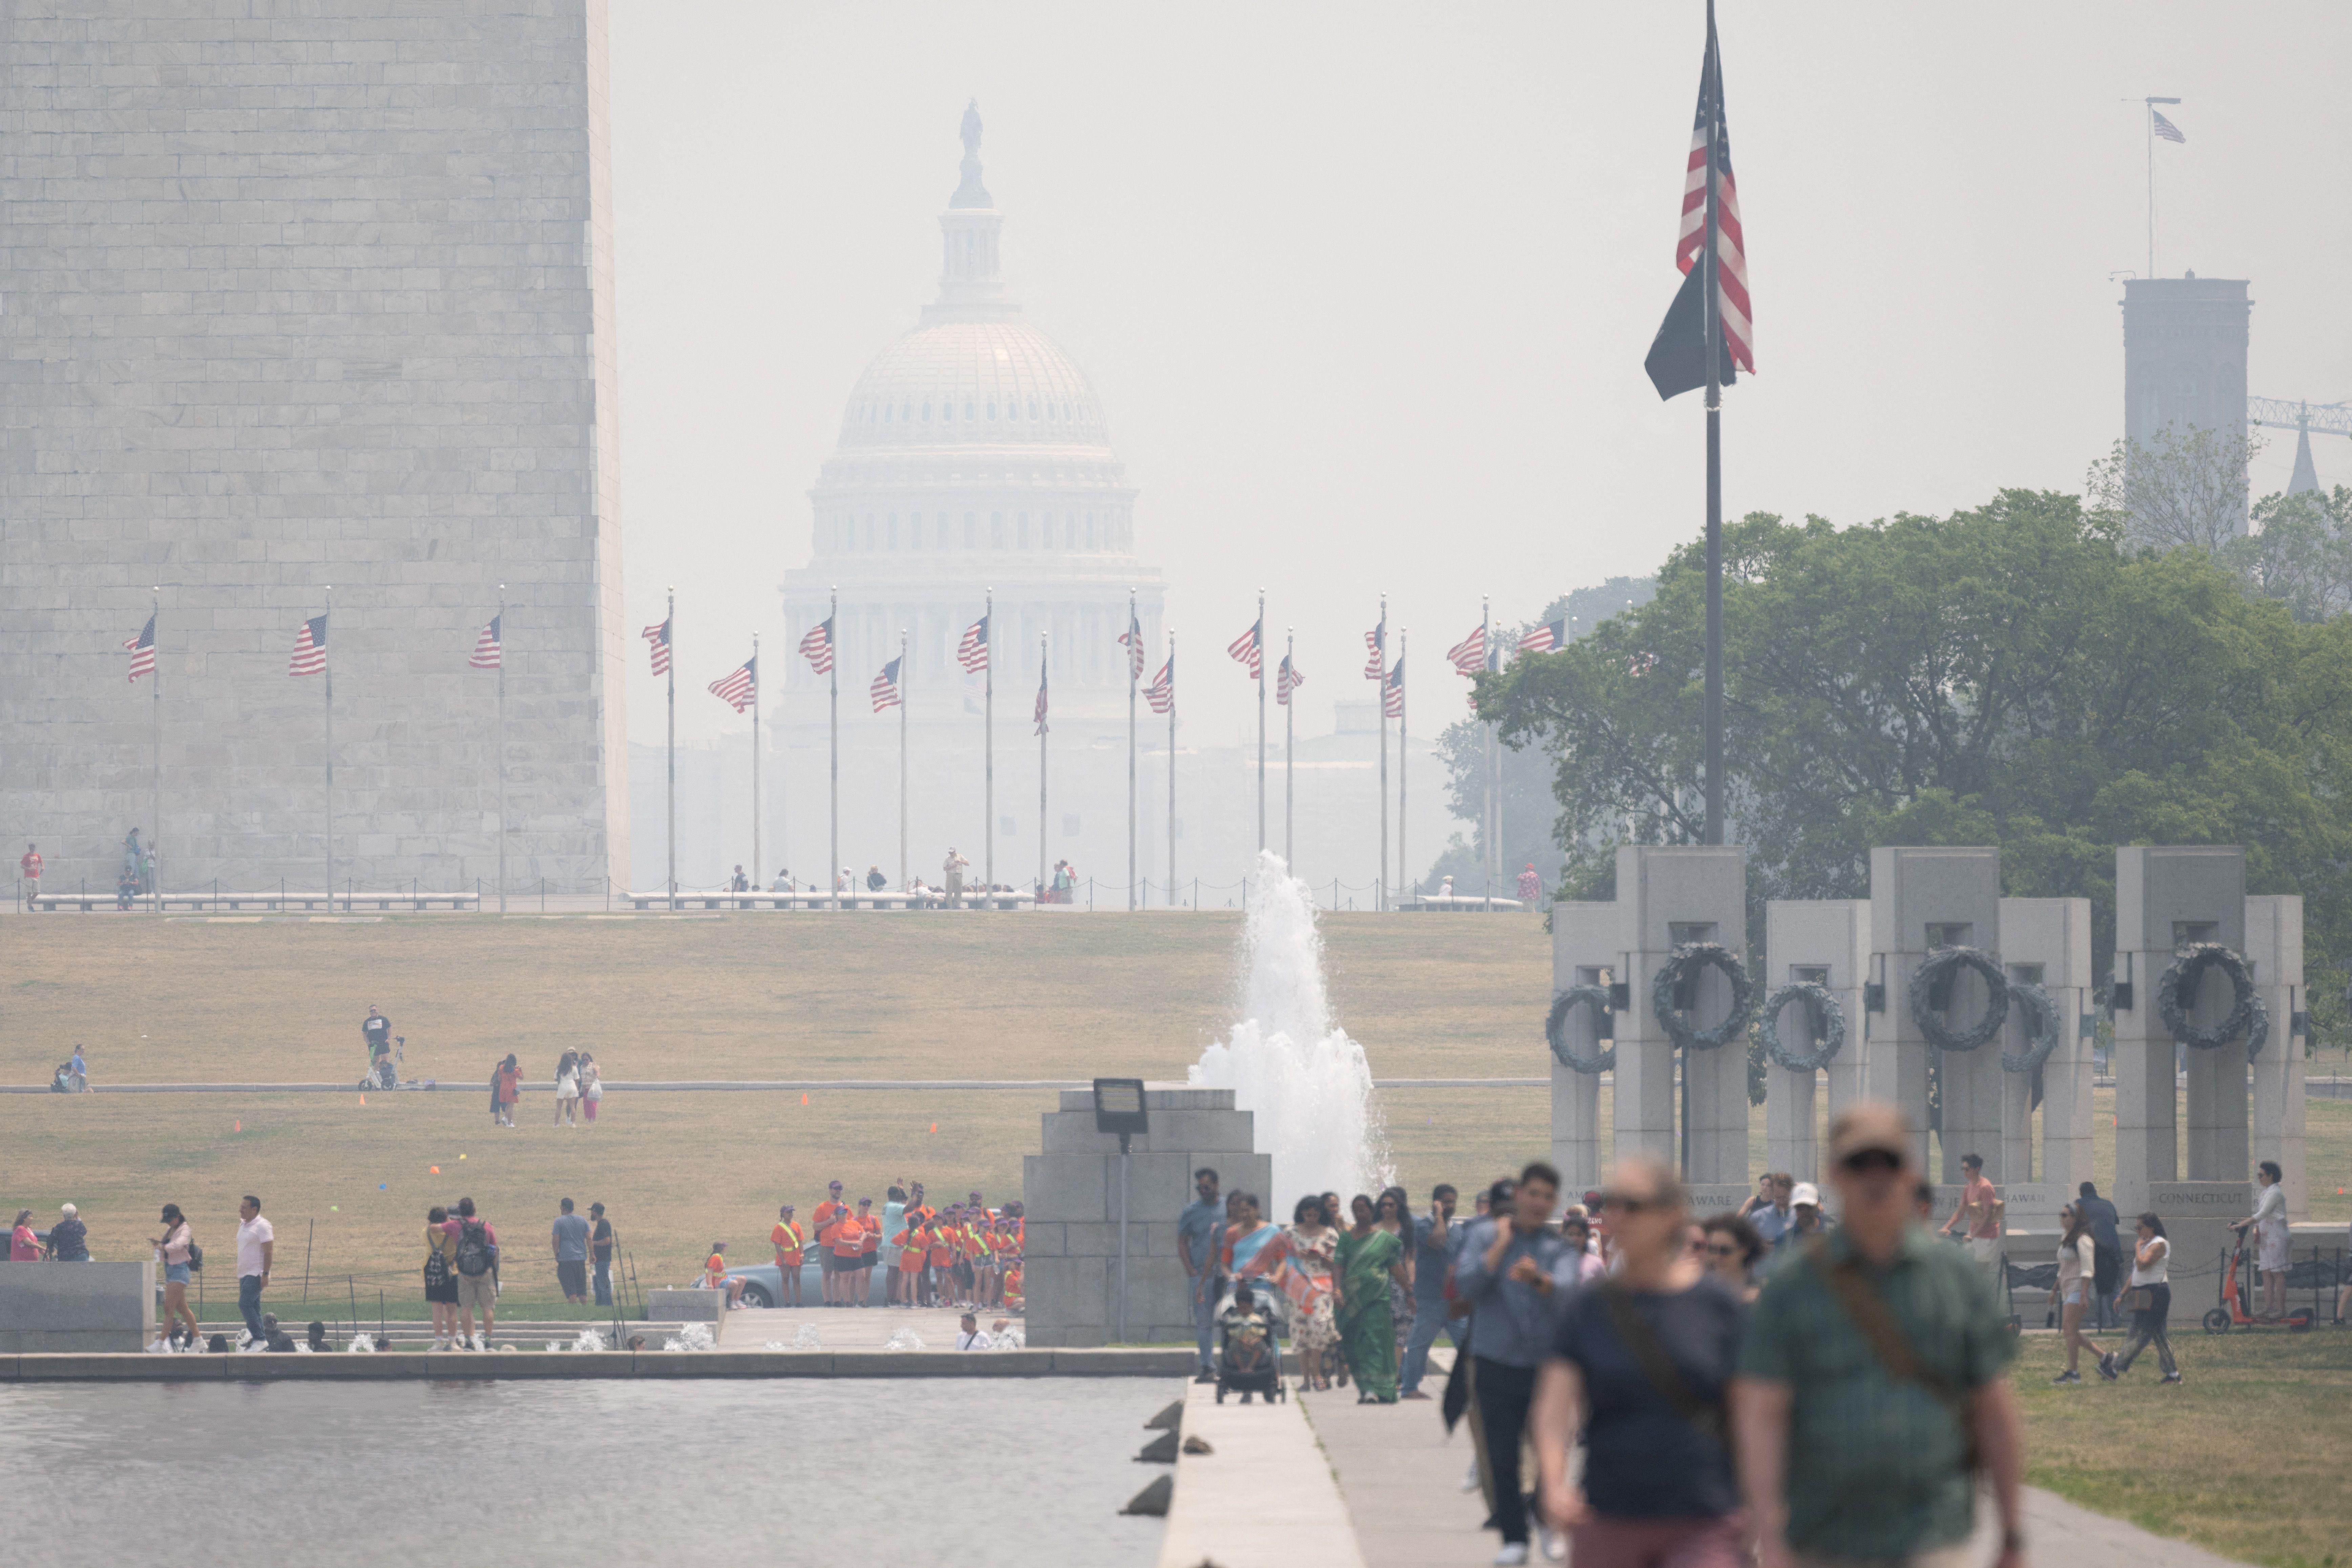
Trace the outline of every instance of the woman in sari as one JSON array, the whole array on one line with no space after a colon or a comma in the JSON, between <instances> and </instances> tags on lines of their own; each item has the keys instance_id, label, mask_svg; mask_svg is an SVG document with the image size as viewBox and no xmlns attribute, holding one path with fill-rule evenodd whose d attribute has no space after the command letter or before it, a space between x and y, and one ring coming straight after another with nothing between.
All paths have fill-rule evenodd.
<instances>
[{"instance_id":1,"label":"woman in sari","mask_svg":"<svg viewBox=\"0 0 2352 1568\"><path fill-rule=\"evenodd\" d=\"M1395 1347L1401 1366L1415 1311L1413 1281L1414 1237L1409 1197L1401 1186L1384 1188L1375 1201L1375 1227L1397 1236L1403 1269L1391 1278L1391 1305L1395 1322Z\"/></svg>"},{"instance_id":2,"label":"woman in sari","mask_svg":"<svg viewBox=\"0 0 2352 1568\"><path fill-rule=\"evenodd\" d=\"M1376 1227L1372 1200L1359 1194L1352 1201L1353 1226L1339 1237L1336 1251L1338 1303L1336 1316L1345 1358L1359 1386L1359 1403L1395 1403L1398 1397L1398 1369L1390 1286L1404 1268L1404 1252L1395 1234Z\"/></svg>"},{"instance_id":3,"label":"woman in sari","mask_svg":"<svg viewBox=\"0 0 2352 1568\"><path fill-rule=\"evenodd\" d=\"M1258 1266L1260 1253L1282 1234L1280 1227L1264 1221L1258 1196L1244 1191L1236 1191L1228 1197L1226 1205L1228 1220L1222 1248L1225 1277L1234 1279L1265 1271Z\"/></svg>"},{"instance_id":4,"label":"woman in sari","mask_svg":"<svg viewBox=\"0 0 2352 1568\"><path fill-rule=\"evenodd\" d=\"M1318 1196L1303 1196L1294 1208L1294 1224L1266 1242L1240 1273L1244 1277L1265 1276L1272 1278L1286 1298L1290 1337L1301 1361L1302 1390L1330 1387L1329 1364L1339 1341L1332 1306L1333 1266L1337 1238Z\"/></svg>"}]
</instances>

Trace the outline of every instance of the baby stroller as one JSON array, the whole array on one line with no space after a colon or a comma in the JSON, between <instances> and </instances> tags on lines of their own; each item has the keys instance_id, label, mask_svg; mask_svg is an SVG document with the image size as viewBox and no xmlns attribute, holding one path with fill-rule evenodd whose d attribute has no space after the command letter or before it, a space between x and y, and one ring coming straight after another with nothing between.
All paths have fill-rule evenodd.
<instances>
[{"instance_id":1,"label":"baby stroller","mask_svg":"<svg viewBox=\"0 0 2352 1568\"><path fill-rule=\"evenodd\" d=\"M1269 1402L1286 1400L1287 1392L1282 1374L1281 1319L1269 1294L1245 1279L1235 1282L1233 1297L1219 1319L1220 1348L1216 1369L1215 1399L1222 1405L1228 1391L1238 1391L1244 1405L1255 1393Z\"/></svg>"},{"instance_id":2,"label":"baby stroller","mask_svg":"<svg viewBox=\"0 0 2352 1568\"><path fill-rule=\"evenodd\" d=\"M373 1058L370 1063L368 1071L357 1087L363 1091L371 1089L392 1089L401 1087L400 1068L404 1063L404 1037L394 1037L394 1049Z\"/></svg>"}]
</instances>

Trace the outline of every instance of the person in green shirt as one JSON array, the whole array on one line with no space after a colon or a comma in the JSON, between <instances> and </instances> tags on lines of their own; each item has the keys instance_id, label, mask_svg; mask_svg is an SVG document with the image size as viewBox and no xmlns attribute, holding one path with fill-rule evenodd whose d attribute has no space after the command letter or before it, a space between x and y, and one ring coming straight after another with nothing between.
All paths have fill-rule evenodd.
<instances>
[{"instance_id":1,"label":"person in green shirt","mask_svg":"<svg viewBox=\"0 0 2352 1568\"><path fill-rule=\"evenodd\" d=\"M1990 1475L2003 1534L1996 1568L2022 1568L2019 1410L2005 1371L2016 1350L1990 1282L1959 1248L1939 1245L1913 1215L1916 1135L1906 1115L1890 1106L1863 1101L1843 1110L1831 1127L1830 1178L1843 1202L1843 1224L1774 1270L1747 1319L1731 1396L1738 1468L1762 1568L1822 1568L1857 1562L1927 1568L1959 1568L1972 1528L1976 1470Z\"/></svg>"}]
</instances>

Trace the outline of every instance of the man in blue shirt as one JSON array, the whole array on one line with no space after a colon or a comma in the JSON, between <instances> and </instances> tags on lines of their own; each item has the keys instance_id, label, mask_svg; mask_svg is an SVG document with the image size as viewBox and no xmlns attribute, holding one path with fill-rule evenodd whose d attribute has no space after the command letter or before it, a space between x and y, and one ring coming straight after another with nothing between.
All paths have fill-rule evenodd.
<instances>
[{"instance_id":1,"label":"man in blue shirt","mask_svg":"<svg viewBox=\"0 0 2352 1568\"><path fill-rule=\"evenodd\" d=\"M1220 1197L1220 1176L1214 1169L1203 1167L1194 1172L1197 1198L1181 1212L1178 1222L1180 1257L1187 1278L1191 1311L1197 1331L1198 1367L1195 1382L1214 1382L1212 1341L1220 1290L1220 1257L1224 1212Z\"/></svg>"},{"instance_id":2,"label":"man in blue shirt","mask_svg":"<svg viewBox=\"0 0 2352 1568\"><path fill-rule=\"evenodd\" d=\"M1552 1309L1568 1245L1550 1226L1560 1185L1556 1169L1538 1161L1520 1173L1509 1213L1476 1221L1463 1238L1454 1263L1456 1292L1473 1306L1472 1343L1474 1385L1484 1435L1494 1519L1504 1542L1497 1564L1528 1563L1528 1518L1519 1478L1521 1443L1538 1372L1550 1352L1554 1324Z\"/></svg>"},{"instance_id":3,"label":"man in blue shirt","mask_svg":"<svg viewBox=\"0 0 2352 1568\"><path fill-rule=\"evenodd\" d=\"M1461 1228L1452 1222L1458 1198L1455 1187L1441 1184L1433 1189L1430 1212L1414 1218L1414 1313L1401 1373L1401 1399L1429 1399L1420 1389L1431 1348L1441 1329L1448 1328L1444 1288ZM1459 1340L1447 1333L1458 1348Z\"/></svg>"}]
</instances>

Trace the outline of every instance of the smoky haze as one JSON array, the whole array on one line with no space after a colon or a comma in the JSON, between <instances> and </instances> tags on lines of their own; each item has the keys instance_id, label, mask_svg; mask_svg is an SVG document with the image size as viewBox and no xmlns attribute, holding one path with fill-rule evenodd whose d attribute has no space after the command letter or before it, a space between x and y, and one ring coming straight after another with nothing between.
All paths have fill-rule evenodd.
<instances>
[{"instance_id":1,"label":"smoky haze","mask_svg":"<svg viewBox=\"0 0 2352 1568\"><path fill-rule=\"evenodd\" d=\"M811 554L807 495L860 370L937 292L940 212L956 181L958 117L977 99L1013 292L1091 375L1139 497L1136 552L1168 574L1170 621L1191 649L1185 717L1195 739L1227 744L1251 730L1251 688L1214 649L1247 625L1264 584L1271 640L1298 629L1303 733L1329 728L1332 699L1363 699L1361 636L1383 588L1413 642L1419 731L1458 717L1458 684L1435 658L1477 619L1482 591L1515 624L1570 587L1649 570L1703 523L1699 399L1658 402L1640 364L1677 279L1670 258L1704 35L1698 1L1636 6L867 6L613 3L612 38L627 630L659 619L665 584L679 590L680 738L704 739L747 724L699 690L762 638L772 659L788 654L776 584ZM2147 269L2144 95L2176 96L2186 144L2157 144L2157 271L2252 280L2252 393L2324 402L2352 396L2352 346L2335 275L2349 219L2325 194L2352 12L2343 5L1782 6L1728 0L1720 10L1730 132L1745 214L1760 375L1727 394L1725 508L1858 520L1976 504L2004 485L2072 489L2122 430L2120 281ZM660 740L662 700L632 637L631 735ZM2284 488L2294 438L2271 434L2255 493ZM2352 442L2315 443L2323 484L2352 479Z\"/></svg>"}]
</instances>

